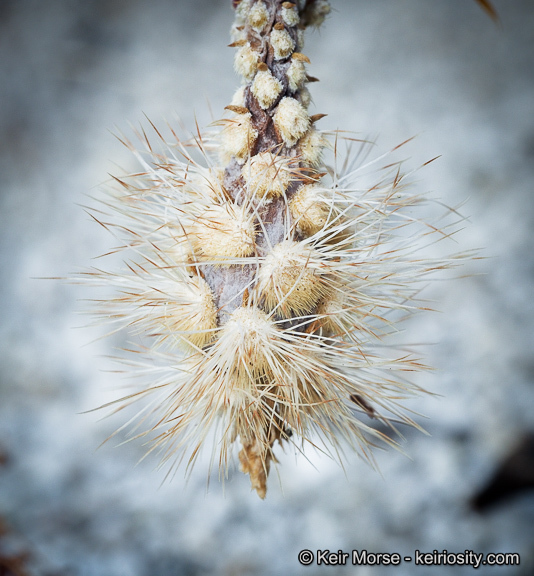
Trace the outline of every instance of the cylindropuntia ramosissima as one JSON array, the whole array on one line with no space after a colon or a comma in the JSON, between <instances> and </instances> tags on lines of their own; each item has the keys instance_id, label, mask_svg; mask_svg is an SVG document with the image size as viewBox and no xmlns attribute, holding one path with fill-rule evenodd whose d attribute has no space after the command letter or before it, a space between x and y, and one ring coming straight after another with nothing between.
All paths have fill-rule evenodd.
<instances>
[{"instance_id":1,"label":"cylindropuntia ramosissima","mask_svg":"<svg viewBox=\"0 0 534 576\"><path fill-rule=\"evenodd\" d=\"M149 357L148 381L139 390L117 401L119 408L135 401L146 401L139 416L153 445L173 467L185 457L193 464L205 439L213 433L214 457L226 476L232 446L239 441L241 470L250 475L252 486L263 499L276 442L298 448L319 442L336 457L343 441L369 455L369 447L379 438L390 444L390 438L361 421L361 412L386 423L396 419L415 425L399 406L399 400L420 390L403 379L403 372L421 369L422 365L408 355L388 356L378 344L396 321L396 313L417 310L416 292L427 274L455 262L426 259L417 252L423 236L447 234L405 212L422 201L408 191L398 164L381 173L377 183L362 185L354 160L347 158L340 169L323 165L323 152L338 147L339 134L322 132L315 126L323 115L309 116L308 59L301 51L304 28L320 25L331 8L326 0L233 0L237 18L232 29L236 71L243 77L243 86L236 92L217 137L197 135L190 139L167 142L156 129L163 151L159 153L145 138L146 150L139 153L126 141L141 162L142 172L116 179L117 186L94 217L124 240L125 267L117 272L92 269L85 275L90 282L117 288L116 296L98 301L98 315L145 336L150 343L140 353Z\"/></svg>"}]
</instances>

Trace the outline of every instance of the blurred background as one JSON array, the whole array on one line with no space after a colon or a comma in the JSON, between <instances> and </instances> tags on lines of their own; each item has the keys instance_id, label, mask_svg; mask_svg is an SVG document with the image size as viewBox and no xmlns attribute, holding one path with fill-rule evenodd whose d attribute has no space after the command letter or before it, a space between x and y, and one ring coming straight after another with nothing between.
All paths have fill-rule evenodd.
<instances>
[{"instance_id":1,"label":"blurred background","mask_svg":"<svg viewBox=\"0 0 534 576\"><path fill-rule=\"evenodd\" d=\"M501 19L498 26L471 0L332 0L334 10L320 32L309 32L304 52L311 58L310 73L322 81L311 86L315 113L328 113L320 127L353 130L361 137L373 137L383 151L417 134L405 153L414 168L439 154L442 158L417 173L417 188L454 207L466 200L461 213L470 218L451 250L479 248L486 259L468 263L457 273L465 278L432 284L427 295L441 312L417 316L405 326L407 341L431 343L420 350L435 372L418 376L417 382L439 395L411 402L408 407L427 416L416 419L432 436L406 430L405 455L390 450L377 453L380 474L349 452L345 469L310 452L308 460L279 452L280 468L271 472L267 501L260 501L236 466L223 488L214 472L207 486L205 461L200 462L186 483L181 472L169 483L153 457L136 464L145 451L140 441L117 447L118 439L96 449L123 420L100 420L101 413L80 414L116 397L121 377L105 371L116 340L96 340L103 331L82 329L85 288L37 278L69 275L95 263L91 259L109 249L114 241L80 207L119 166L135 171L131 157L112 134L150 120L204 126L220 116L238 85L228 31L233 19L230 0L1 0L0 5L0 310L0 575L137 576L312 574L383 574L385 567L300 567L296 557L301 548L412 554L416 551L520 552L520 567L480 568L482 574L534 575L534 449L529 435L534 429L534 3L530 0L494 0ZM469 574L473 568L419 567L402 563L395 574Z\"/></svg>"}]
</instances>

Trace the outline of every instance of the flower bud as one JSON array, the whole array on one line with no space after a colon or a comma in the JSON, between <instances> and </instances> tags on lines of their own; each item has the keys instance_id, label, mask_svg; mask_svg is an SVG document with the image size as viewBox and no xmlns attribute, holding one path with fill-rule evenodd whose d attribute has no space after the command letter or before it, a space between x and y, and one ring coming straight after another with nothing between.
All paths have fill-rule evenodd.
<instances>
[{"instance_id":1,"label":"flower bud","mask_svg":"<svg viewBox=\"0 0 534 576\"><path fill-rule=\"evenodd\" d=\"M242 175L248 186L249 192L260 198L266 197L271 198L283 195L288 187L291 180L291 172L286 159L276 156L269 152L263 152L250 158L244 166L242 171Z\"/></svg>"},{"instance_id":2,"label":"flower bud","mask_svg":"<svg viewBox=\"0 0 534 576\"><path fill-rule=\"evenodd\" d=\"M240 206L227 202L222 205L213 205L202 213L194 223L191 230L193 243L197 252L205 258L212 260L214 264L224 264L227 259L246 257L254 253L256 230L252 219L244 206Z\"/></svg>"},{"instance_id":3,"label":"flower bud","mask_svg":"<svg viewBox=\"0 0 534 576\"><path fill-rule=\"evenodd\" d=\"M287 71L287 76L289 89L294 92L298 90L303 87L307 79L306 71L304 62L302 60L293 58L290 66Z\"/></svg>"},{"instance_id":4,"label":"flower bud","mask_svg":"<svg viewBox=\"0 0 534 576\"><path fill-rule=\"evenodd\" d=\"M255 75L259 61L259 54L247 43L238 49L235 54L234 61L234 70L243 77L245 81L250 81Z\"/></svg>"},{"instance_id":5,"label":"flower bud","mask_svg":"<svg viewBox=\"0 0 534 576\"><path fill-rule=\"evenodd\" d=\"M217 345L221 354L225 348L232 349L234 367L234 374L239 377L235 384L236 389L250 388L250 375L255 375L267 372L269 367L269 355L265 353L268 351L270 342L276 335L277 330L272 320L269 319L266 313L254 306L244 306L236 309L232 314L223 329Z\"/></svg>"},{"instance_id":6,"label":"flower bud","mask_svg":"<svg viewBox=\"0 0 534 576\"><path fill-rule=\"evenodd\" d=\"M215 330L217 326L217 311L215 306L213 294L209 285L199 275L195 275L190 278L189 282L177 284L177 288L181 288L176 300L172 299L172 294L168 294L169 299L164 306L164 310L160 317L162 324L169 335L178 334L196 347L203 348L213 339ZM178 343L184 341L177 338Z\"/></svg>"},{"instance_id":7,"label":"flower bud","mask_svg":"<svg viewBox=\"0 0 534 576\"><path fill-rule=\"evenodd\" d=\"M321 188L313 184L301 186L291 200L289 205L292 216L296 222L297 230L306 236L314 235L325 227L328 221L331 210L326 200L321 193Z\"/></svg>"},{"instance_id":8,"label":"flower bud","mask_svg":"<svg viewBox=\"0 0 534 576\"><path fill-rule=\"evenodd\" d=\"M234 118L227 121L226 125L221 134L221 138L222 150L225 161L228 161L234 155L238 161L243 162L245 158L249 153L255 142L258 135L257 131L253 128L251 120L251 114L248 112L239 114Z\"/></svg>"},{"instance_id":9,"label":"flower bud","mask_svg":"<svg viewBox=\"0 0 534 576\"><path fill-rule=\"evenodd\" d=\"M283 20L287 26L292 27L296 26L299 22L300 19L295 4L288 2L284 2L282 5L282 9L281 14Z\"/></svg>"},{"instance_id":10,"label":"flower bud","mask_svg":"<svg viewBox=\"0 0 534 576\"><path fill-rule=\"evenodd\" d=\"M274 52L274 56L276 60L284 59L291 55L295 47L295 44L289 33L284 29L279 30L275 28L271 33L270 39L272 47Z\"/></svg>"},{"instance_id":11,"label":"flower bud","mask_svg":"<svg viewBox=\"0 0 534 576\"><path fill-rule=\"evenodd\" d=\"M280 102L273 117L275 127L286 145L291 146L295 145L298 140L307 132L310 122L309 117L305 109L295 98L285 97Z\"/></svg>"},{"instance_id":12,"label":"flower bud","mask_svg":"<svg viewBox=\"0 0 534 576\"><path fill-rule=\"evenodd\" d=\"M328 141L323 137L319 131L312 127L306 133L298 142L298 147L302 161L313 167L317 167L321 162L323 149L328 145Z\"/></svg>"},{"instance_id":13,"label":"flower bud","mask_svg":"<svg viewBox=\"0 0 534 576\"><path fill-rule=\"evenodd\" d=\"M276 245L267 256L258 273L258 288L267 308L271 310L276 307L278 313L286 317L311 312L319 299L325 291L325 287L321 279L320 263L313 251L302 243L289 240L286 240Z\"/></svg>"},{"instance_id":14,"label":"flower bud","mask_svg":"<svg viewBox=\"0 0 534 576\"><path fill-rule=\"evenodd\" d=\"M264 3L260 0L253 5L248 13L247 20L249 25L258 33L262 31L267 23L269 18L269 14Z\"/></svg>"},{"instance_id":15,"label":"flower bud","mask_svg":"<svg viewBox=\"0 0 534 576\"><path fill-rule=\"evenodd\" d=\"M266 109L272 106L282 91L283 87L279 80L273 76L265 64L260 64L259 69L253 81L251 89L258 102L262 109Z\"/></svg>"}]
</instances>

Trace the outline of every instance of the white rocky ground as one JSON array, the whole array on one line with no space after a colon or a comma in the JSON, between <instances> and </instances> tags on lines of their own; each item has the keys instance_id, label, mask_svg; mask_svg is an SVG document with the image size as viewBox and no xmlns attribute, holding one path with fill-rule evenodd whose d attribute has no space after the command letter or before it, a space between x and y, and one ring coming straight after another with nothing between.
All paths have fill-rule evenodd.
<instances>
[{"instance_id":1,"label":"white rocky ground","mask_svg":"<svg viewBox=\"0 0 534 576\"><path fill-rule=\"evenodd\" d=\"M406 431L405 455L389 451L377 454L381 476L350 453L345 470L313 453L309 459L280 456L279 478L273 472L266 502L249 490L248 478L234 470L223 492L214 473L208 492L203 461L186 483L180 474L159 488L164 476L152 458L134 466L144 450L140 443L96 449L122 419L99 421L99 413L79 414L112 398L119 381L102 358L120 339L85 344L100 332L75 329L86 321L77 314L87 290L34 277L65 275L89 264L91 258L110 247L110 239L78 206L118 165L135 168L128 154L108 131L144 121L143 112L156 122L178 114L189 127L209 124L208 98L215 118L229 102L239 79L232 72L232 49L225 49L232 17L229 0L77 1L6 0L0 4L0 159L1 207L0 446L7 460L0 470L0 515L12 530L2 545L31 550L31 574L91 576L169 576L205 574L384 574L385 568L300 567L296 555L302 548L407 553L424 550L520 552L521 567L479 570L483 573L532 575L534 568L534 495L521 496L478 516L467 505L523 431L534 428L534 258L532 249L534 210L534 6L529 0L495 1L503 25L495 26L471 0L333 0L335 10L320 33L309 34L305 51L313 61L309 71L322 81L311 86L317 111L329 114L320 127L344 128L375 137L384 150L416 134L406 153L414 167L437 155L442 158L418 174L420 191L430 190L451 206L469 199L461 211L471 219L457 239L459 249L481 247L487 259L464 266L465 279L433 285L428 293L442 312L418 317L405 326L408 342L433 342L422 351L438 370L417 380L443 397L415 400L410 406L430 418L418 418L432 436ZM404 562L394 574L468 574L473 568L416 568Z\"/></svg>"}]
</instances>

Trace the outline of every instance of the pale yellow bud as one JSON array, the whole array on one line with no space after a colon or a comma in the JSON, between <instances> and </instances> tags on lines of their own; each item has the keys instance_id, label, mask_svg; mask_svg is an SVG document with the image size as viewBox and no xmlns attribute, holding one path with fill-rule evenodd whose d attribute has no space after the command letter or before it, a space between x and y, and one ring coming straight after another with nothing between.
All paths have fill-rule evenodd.
<instances>
[{"instance_id":1,"label":"pale yellow bud","mask_svg":"<svg viewBox=\"0 0 534 576\"><path fill-rule=\"evenodd\" d=\"M301 88L305 83L307 78L305 66L304 62L298 59L293 59L287 71L288 84L291 91L295 92Z\"/></svg>"},{"instance_id":2,"label":"pale yellow bud","mask_svg":"<svg viewBox=\"0 0 534 576\"><path fill-rule=\"evenodd\" d=\"M264 28L269 18L269 14L264 3L261 0L251 7L247 17L248 23L256 32L261 32Z\"/></svg>"},{"instance_id":3,"label":"pale yellow bud","mask_svg":"<svg viewBox=\"0 0 534 576\"><path fill-rule=\"evenodd\" d=\"M199 275L193 275L188 282L179 284L180 292L176 301L170 300L165 304L161 322L169 334L183 332L182 336L193 345L202 348L210 342L214 335L214 331L217 327L217 312L212 291L209 285ZM180 343L184 341L176 340Z\"/></svg>"},{"instance_id":4,"label":"pale yellow bud","mask_svg":"<svg viewBox=\"0 0 534 576\"><path fill-rule=\"evenodd\" d=\"M305 109L296 99L289 97L284 97L280 102L273 117L275 127L281 137L286 145L291 146L295 145L298 140L307 132L310 122L309 117Z\"/></svg>"},{"instance_id":5,"label":"pale yellow bud","mask_svg":"<svg viewBox=\"0 0 534 576\"><path fill-rule=\"evenodd\" d=\"M295 44L289 33L285 29L281 30L275 29L271 33L270 40L274 51L274 55L276 60L287 58L294 50Z\"/></svg>"},{"instance_id":6,"label":"pale yellow bud","mask_svg":"<svg viewBox=\"0 0 534 576\"><path fill-rule=\"evenodd\" d=\"M243 162L245 158L249 153L259 135L252 125L251 118L251 114L248 112L244 114L239 114L234 118L228 121L221 134L221 140L225 161L229 161L232 156L236 157L238 161Z\"/></svg>"},{"instance_id":7,"label":"pale yellow bud","mask_svg":"<svg viewBox=\"0 0 534 576\"><path fill-rule=\"evenodd\" d=\"M306 246L298 242L287 240L276 245L260 267L258 274L258 288L267 308L271 310L276 307L279 314L289 317L295 314L302 314L311 312L321 296L326 292L325 287L321 279L321 272L317 263L316 254Z\"/></svg>"},{"instance_id":8,"label":"pale yellow bud","mask_svg":"<svg viewBox=\"0 0 534 576\"><path fill-rule=\"evenodd\" d=\"M322 151L328 145L328 141L315 128L311 127L299 141L298 145L300 152L301 159L312 167L316 167L321 163Z\"/></svg>"},{"instance_id":9,"label":"pale yellow bud","mask_svg":"<svg viewBox=\"0 0 534 576\"><path fill-rule=\"evenodd\" d=\"M326 200L321 193L321 188L315 185L311 184L309 185L301 186L291 200L289 205L292 216L296 222L297 228L303 235L310 236L322 230L328 222L330 210Z\"/></svg>"},{"instance_id":10,"label":"pale yellow bud","mask_svg":"<svg viewBox=\"0 0 534 576\"><path fill-rule=\"evenodd\" d=\"M255 77L252 86L252 92L258 101L262 109L267 109L275 102L283 88L283 87L279 80L274 77L268 69L264 70L260 70Z\"/></svg>"},{"instance_id":11,"label":"pale yellow bud","mask_svg":"<svg viewBox=\"0 0 534 576\"><path fill-rule=\"evenodd\" d=\"M249 256L254 253L256 229L253 222L245 207L227 202L221 205L214 205L201 214L192 226L191 233L191 240L197 252L202 256L215 262L219 259L223 260L222 265L225 259L238 258Z\"/></svg>"},{"instance_id":12,"label":"pale yellow bud","mask_svg":"<svg viewBox=\"0 0 534 576\"><path fill-rule=\"evenodd\" d=\"M282 157L278 157L269 152L263 152L250 158L243 167L242 171L242 175L248 186L249 191L260 198L266 197L269 198L280 196L284 194L291 180L291 173L286 159Z\"/></svg>"},{"instance_id":13,"label":"pale yellow bud","mask_svg":"<svg viewBox=\"0 0 534 576\"><path fill-rule=\"evenodd\" d=\"M251 6L252 0L241 0L237 6L235 11L236 15L236 22L240 24L244 24L246 20L248 12Z\"/></svg>"},{"instance_id":14,"label":"pale yellow bud","mask_svg":"<svg viewBox=\"0 0 534 576\"><path fill-rule=\"evenodd\" d=\"M257 52L251 48L250 44L247 43L236 51L234 59L234 69L239 74L247 81L251 81L256 72L259 61L259 56Z\"/></svg>"},{"instance_id":15,"label":"pale yellow bud","mask_svg":"<svg viewBox=\"0 0 534 576\"><path fill-rule=\"evenodd\" d=\"M291 7L287 6L283 6L281 12L282 18L286 24L290 27L296 26L299 22L300 19L295 5ZM289 4L290 3L284 3Z\"/></svg>"},{"instance_id":16,"label":"pale yellow bud","mask_svg":"<svg viewBox=\"0 0 534 576\"><path fill-rule=\"evenodd\" d=\"M218 345L221 349L225 347L235 350L234 359L238 365L234 371L236 378L235 386L237 392L250 386L250 376L268 371L269 361L264 352L269 349L267 345L277 332L276 328L265 312L255 307L250 307L239 307L232 313L229 320L224 326Z\"/></svg>"}]
</instances>

